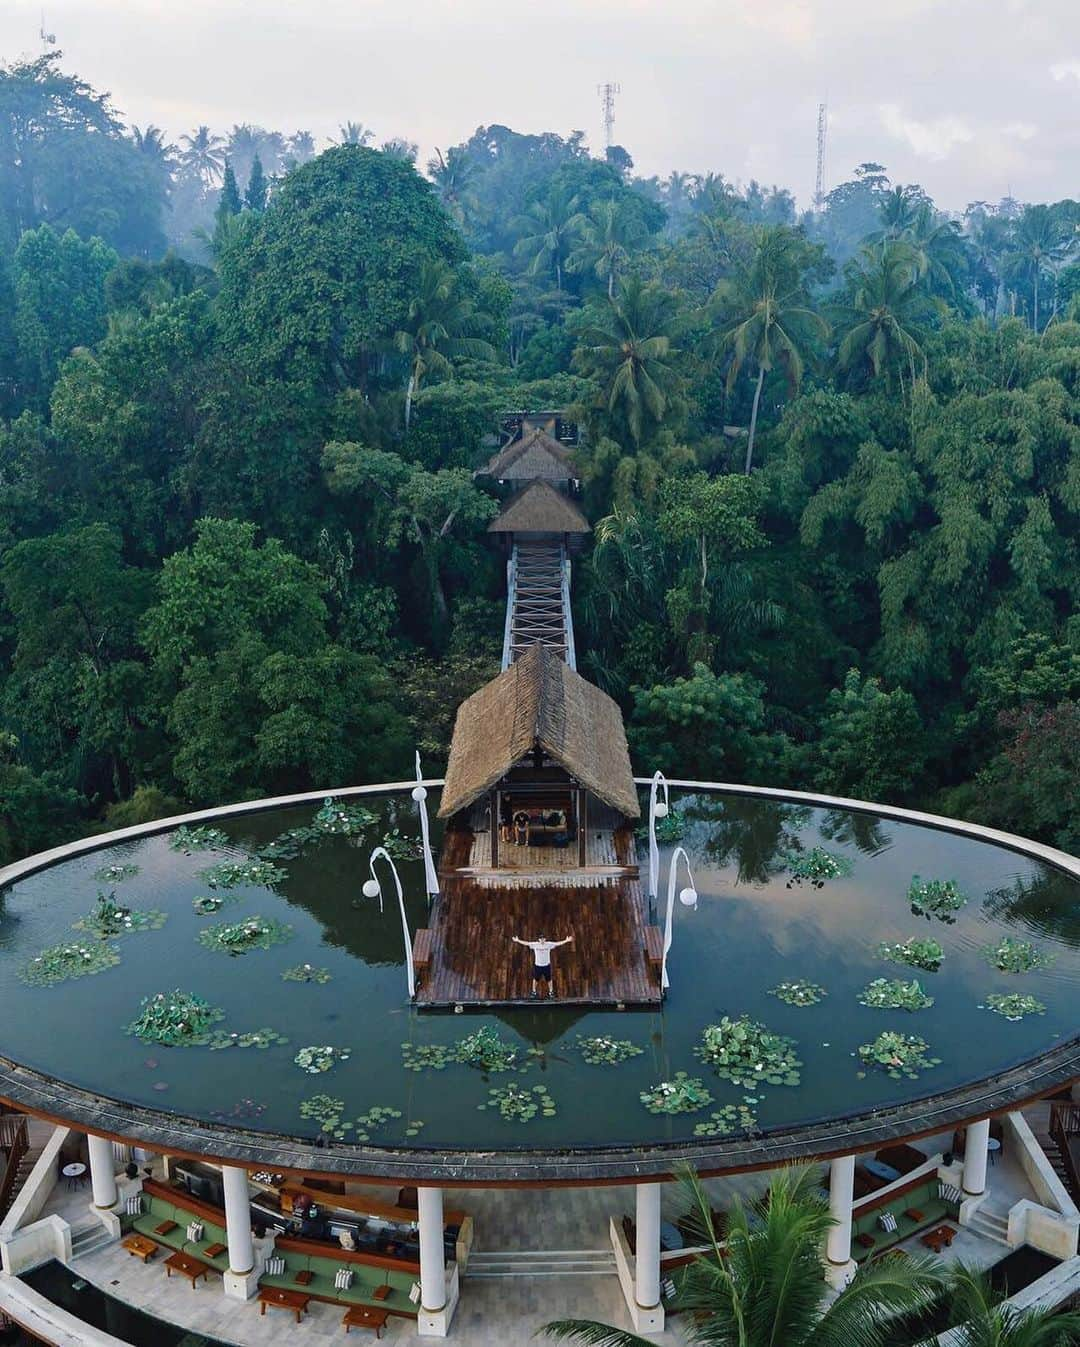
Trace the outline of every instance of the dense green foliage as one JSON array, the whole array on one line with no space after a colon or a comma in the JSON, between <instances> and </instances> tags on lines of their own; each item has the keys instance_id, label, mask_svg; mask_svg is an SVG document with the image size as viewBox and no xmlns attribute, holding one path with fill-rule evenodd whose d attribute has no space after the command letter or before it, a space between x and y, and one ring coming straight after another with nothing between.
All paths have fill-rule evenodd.
<instances>
[{"instance_id":1,"label":"dense green foliage","mask_svg":"<svg viewBox=\"0 0 1080 1347\"><path fill-rule=\"evenodd\" d=\"M582 493L595 535L574 573L580 667L622 703L638 771L759 781L931 807L1080 846L1080 555L1080 205L975 204L955 220L869 163L801 220L783 189L734 188L717 175L638 179L624 150L593 160L581 140L486 126L418 171L405 141L373 149L362 124L345 123L337 146L316 157L312 137L237 125L226 139L201 126L172 147L156 127L126 132L107 99L63 71L56 55L0 70L0 858L91 828L136 821L192 803L408 775L415 744L439 772L457 703L497 669L503 594L501 561L483 533L498 501L472 474L494 448L501 413L557 407L581 427Z\"/></svg>"}]
</instances>

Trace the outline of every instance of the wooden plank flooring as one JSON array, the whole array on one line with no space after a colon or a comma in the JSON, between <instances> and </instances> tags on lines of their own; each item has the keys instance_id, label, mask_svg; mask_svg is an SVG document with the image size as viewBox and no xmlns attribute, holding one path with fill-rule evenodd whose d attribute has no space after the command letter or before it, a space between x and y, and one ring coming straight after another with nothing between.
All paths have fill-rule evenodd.
<instances>
[{"instance_id":1,"label":"wooden plank flooring","mask_svg":"<svg viewBox=\"0 0 1080 1347\"><path fill-rule=\"evenodd\" d=\"M503 881L497 874L479 878L467 872L476 836L466 829L448 831L440 865L441 893L431 910L432 964L416 995L417 1005L429 1008L530 1003L532 952L513 943L512 937L561 939L573 933L574 943L553 952L555 999L559 1004L656 1005L661 1000L659 984L646 967L644 948L644 911L631 829L621 828L612 834L610 846L619 874L561 873L543 869Z\"/></svg>"}]
</instances>

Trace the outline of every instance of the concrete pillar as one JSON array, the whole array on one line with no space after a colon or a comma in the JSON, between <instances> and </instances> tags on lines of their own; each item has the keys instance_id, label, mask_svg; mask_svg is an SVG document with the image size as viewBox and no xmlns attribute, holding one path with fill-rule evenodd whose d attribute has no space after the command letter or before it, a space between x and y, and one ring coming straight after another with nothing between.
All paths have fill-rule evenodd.
<instances>
[{"instance_id":1,"label":"concrete pillar","mask_svg":"<svg viewBox=\"0 0 1080 1347\"><path fill-rule=\"evenodd\" d=\"M228 1247L229 1269L223 1276L225 1294L233 1298L247 1300L254 1294L258 1278L255 1267L251 1220L249 1187L246 1168L223 1164L222 1169L226 1222L226 1236Z\"/></svg>"},{"instance_id":2,"label":"concrete pillar","mask_svg":"<svg viewBox=\"0 0 1080 1347\"><path fill-rule=\"evenodd\" d=\"M418 1335L446 1337L456 1303L456 1293L448 1297L444 1244L444 1219L443 1190L437 1187L419 1187L417 1191L421 1295L418 1316Z\"/></svg>"},{"instance_id":3,"label":"concrete pillar","mask_svg":"<svg viewBox=\"0 0 1080 1347\"><path fill-rule=\"evenodd\" d=\"M981 1196L985 1193L990 1120L989 1118L967 1125L963 1163L962 1189L965 1198Z\"/></svg>"},{"instance_id":4,"label":"concrete pillar","mask_svg":"<svg viewBox=\"0 0 1080 1347\"><path fill-rule=\"evenodd\" d=\"M640 1333L658 1333L664 1329L664 1311L660 1296L661 1202L662 1185L657 1182L636 1184L636 1235L634 1293L635 1303L633 1317L635 1329Z\"/></svg>"},{"instance_id":5,"label":"concrete pillar","mask_svg":"<svg viewBox=\"0 0 1080 1347\"><path fill-rule=\"evenodd\" d=\"M87 1134L91 1180L94 1207L101 1211L111 1211L118 1203L118 1192L115 1169L115 1163L112 1142L106 1138L91 1134Z\"/></svg>"},{"instance_id":6,"label":"concrete pillar","mask_svg":"<svg viewBox=\"0 0 1080 1347\"><path fill-rule=\"evenodd\" d=\"M841 1289L849 1284L855 1274L857 1266L851 1256L852 1213L855 1161L854 1154L835 1158L830 1162L829 1205L830 1215L835 1223L829 1230L826 1247L826 1279L834 1288Z\"/></svg>"}]
</instances>

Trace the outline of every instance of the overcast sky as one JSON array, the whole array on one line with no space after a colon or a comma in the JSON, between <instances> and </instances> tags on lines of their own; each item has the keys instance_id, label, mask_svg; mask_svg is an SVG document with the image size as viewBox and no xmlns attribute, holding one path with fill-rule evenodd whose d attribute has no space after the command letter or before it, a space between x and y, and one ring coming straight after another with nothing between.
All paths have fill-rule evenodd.
<instances>
[{"instance_id":1,"label":"overcast sky","mask_svg":"<svg viewBox=\"0 0 1080 1347\"><path fill-rule=\"evenodd\" d=\"M603 144L598 82L619 81L615 133L643 174L716 170L729 178L787 185L805 205L813 191L817 105L830 105L826 185L834 185L865 159L884 163L895 182L919 182L948 209L1011 193L1024 201L1080 196L1080 4L1074 0L651 0L47 0L44 17L71 69L111 94L128 121L159 124L173 137L204 121L219 130L246 120L286 132L309 128L322 143L345 118L419 142L422 156L466 138L480 124L503 123L523 132L585 130L594 148ZM40 52L41 0L0 0L0 60Z\"/></svg>"}]
</instances>

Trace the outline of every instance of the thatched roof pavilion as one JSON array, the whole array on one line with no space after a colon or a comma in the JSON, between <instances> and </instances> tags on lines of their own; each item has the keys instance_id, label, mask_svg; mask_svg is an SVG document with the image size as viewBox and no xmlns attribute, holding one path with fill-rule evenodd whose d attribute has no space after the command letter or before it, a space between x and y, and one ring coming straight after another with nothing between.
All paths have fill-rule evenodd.
<instances>
[{"instance_id":1,"label":"thatched roof pavilion","mask_svg":"<svg viewBox=\"0 0 1080 1347\"><path fill-rule=\"evenodd\" d=\"M621 713L615 701L568 667L556 653L537 644L495 679L462 703L457 714L439 815L447 818L468 807L492 788L538 746L592 794L627 818L636 818L640 813Z\"/></svg>"},{"instance_id":2,"label":"thatched roof pavilion","mask_svg":"<svg viewBox=\"0 0 1080 1347\"><path fill-rule=\"evenodd\" d=\"M542 428L536 427L528 430L494 456L477 474L491 477L499 481L526 482L537 480L564 483L576 480L579 476L570 451Z\"/></svg>"},{"instance_id":3,"label":"thatched roof pavilion","mask_svg":"<svg viewBox=\"0 0 1080 1347\"><path fill-rule=\"evenodd\" d=\"M585 535L592 531L590 525L576 504L545 481L533 481L510 498L499 515L488 526L488 532L503 534L558 534Z\"/></svg>"}]
</instances>

